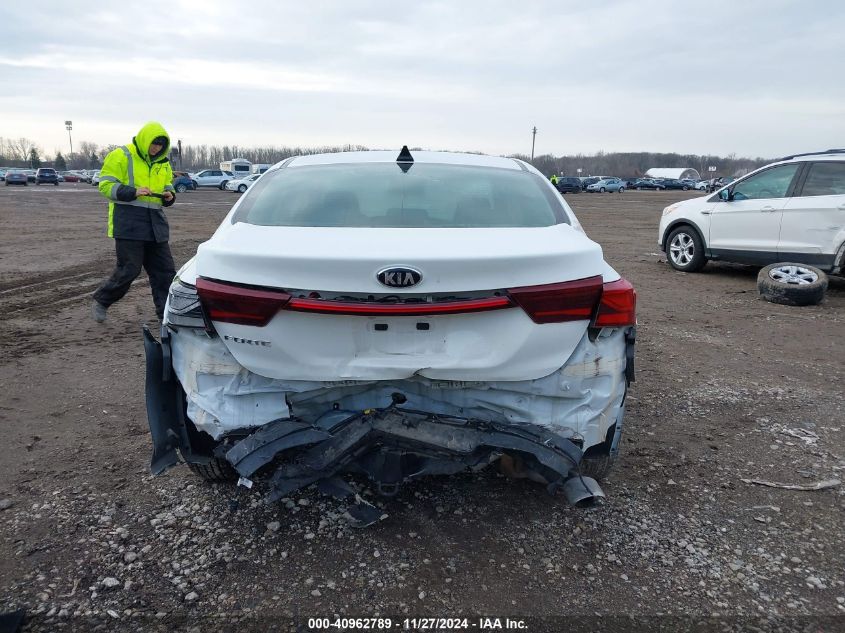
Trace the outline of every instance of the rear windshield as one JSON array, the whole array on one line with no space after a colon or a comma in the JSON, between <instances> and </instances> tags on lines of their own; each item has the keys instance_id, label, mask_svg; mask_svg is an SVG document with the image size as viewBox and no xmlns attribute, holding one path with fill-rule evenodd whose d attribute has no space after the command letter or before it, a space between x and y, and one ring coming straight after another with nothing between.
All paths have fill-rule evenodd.
<instances>
[{"instance_id":1,"label":"rear windshield","mask_svg":"<svg viewBox=\"0 0 845 633\"><path fill-rule=\"evenodd\" d=\"M291 167L269 172L253 186L242 200L232 221L268 226L456 228L465 227L540 227L569 222L556 192L548 187L544 179L530 172L488 167L430 164L414 164L405 173L396 163L356 163Z\"/></svg>"}]
</instances>

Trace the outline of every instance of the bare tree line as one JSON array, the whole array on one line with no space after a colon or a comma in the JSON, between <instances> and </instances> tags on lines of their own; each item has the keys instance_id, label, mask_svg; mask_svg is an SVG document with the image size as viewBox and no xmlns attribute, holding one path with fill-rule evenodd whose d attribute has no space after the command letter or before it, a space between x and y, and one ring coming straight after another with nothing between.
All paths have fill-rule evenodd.
<instances>
[{"instance_id":1,"label":"bare tree line","mask_svg":"<svg viewBox=\"0 0 845 633\"><path fill-rule=\"evenodd\" d=\"M625 177L642 176L651 167L691 167L697 169L703 178L711 175L707 167L716 166L715 175L740 175L767 163L772 159L738 157L734 154L726 156L644 152L599 152L591 155L583 154L557 156L551 155L536 156L533 161L525 155L515 154L511 156L530 162L547 176L554 174L573 176L597 175ZM369 148L359 145L351 145L312 147L276 146L245 147L236 145L198 145L184 144L180 155L177 147L172 147L171 160L175 169L190 171L219 166L221 162L243 157L253 163L272 164L291 156L330 152L361 151ZM89 169L101 167L103 158L117 145L102 146L89 141L82 141L77 145L78 151L69 157L56 150L54 159L46 159L42 149L34 142L26 138L11 139L0 137L0 166L29 167L45 164L65 164L67 169Z\"/></svg>"},{"instance_id":2,"label":"bare tree line","mask_svg":"<svg viewBox=\"0 0 845 633\"><path fill-rule=\"evenodd\" d=\"M704 179L715 175L722 176L742 175L773 160L761 157L753 158L738 157L734 154L725 156L645 152L599 152L592 155L577 154L560 156L546 155L536 156L532 162L528 156L520 155L512 156L532 163L535 167L548 176L555 174L567 176L588 176L592 175L613 176L624 178L643 176L649 168L695 168ZM707 171L710 166L717 167L715 172Z\"/></svg>"}]
</instances>

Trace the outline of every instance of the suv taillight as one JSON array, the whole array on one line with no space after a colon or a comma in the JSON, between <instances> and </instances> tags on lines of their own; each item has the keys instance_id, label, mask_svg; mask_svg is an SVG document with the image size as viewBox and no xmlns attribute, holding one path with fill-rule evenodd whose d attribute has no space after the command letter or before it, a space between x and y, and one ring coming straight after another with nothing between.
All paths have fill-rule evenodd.
<instances>
[{"instance_id":1,"label":"suv taillight","mask_svg":"<svg viewBox=\"0 0 845 633\"><path fill-rule=\"evenodd\" d=\"M604 284L601 300L594 324L595 327L624 327L636 325L636 293L632 285L624 277L616 281Z\"/></svg>"},{"instance_id":2,"label":"suv taillight","mask_svg":"<svg viewBox=\"0 0 845 633\"><path fill-rule=\"evenodd\" d=\"M201 278L196 280L196 289L203 307L210 320L259 327L266 325L292 298L289 294L282 291L251 288L221 283Z\"/></svg>"}]
</instances>

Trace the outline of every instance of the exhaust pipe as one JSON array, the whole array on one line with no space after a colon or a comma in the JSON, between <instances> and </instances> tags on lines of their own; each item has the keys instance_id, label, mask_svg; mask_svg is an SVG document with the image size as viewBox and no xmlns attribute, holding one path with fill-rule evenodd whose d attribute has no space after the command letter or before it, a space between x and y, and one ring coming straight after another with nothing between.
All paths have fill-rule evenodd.
<instances>
[{"instance_id":1,"label":"exhaust pipe","mask_svg":"<svg viewBox=\"0 0 845 633\"><path fill-rule=\"evenodd\" d=\"M562 489L567 501L573 506L582 508L596 505L604 501L605 495L598 483L592 477L576 475L569 479L563 484Z\"/></svg>"}]
</instances>

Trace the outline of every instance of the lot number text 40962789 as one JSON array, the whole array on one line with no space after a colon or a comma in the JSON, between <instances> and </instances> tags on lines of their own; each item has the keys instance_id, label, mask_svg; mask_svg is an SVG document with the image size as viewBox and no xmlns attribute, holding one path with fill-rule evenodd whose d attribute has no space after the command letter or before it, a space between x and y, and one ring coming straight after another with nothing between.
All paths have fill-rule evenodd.
<instances>
[{"instance_id":1,"label":"lot number text 40962789","mask_svg":"<svg viewBox=\"0 0 845 633\"><path fill-rule=\"evenodd\" d=\"M464 618L452 618L421 617L400 619L384 618L308 618L308 629L312 631L327 630L388 630L395 629L409 631L435 631L458 630L494 631L503 630L527 630L527 625L524 620L517 619L492 617Z\"/></svg>"}]
</instances>

